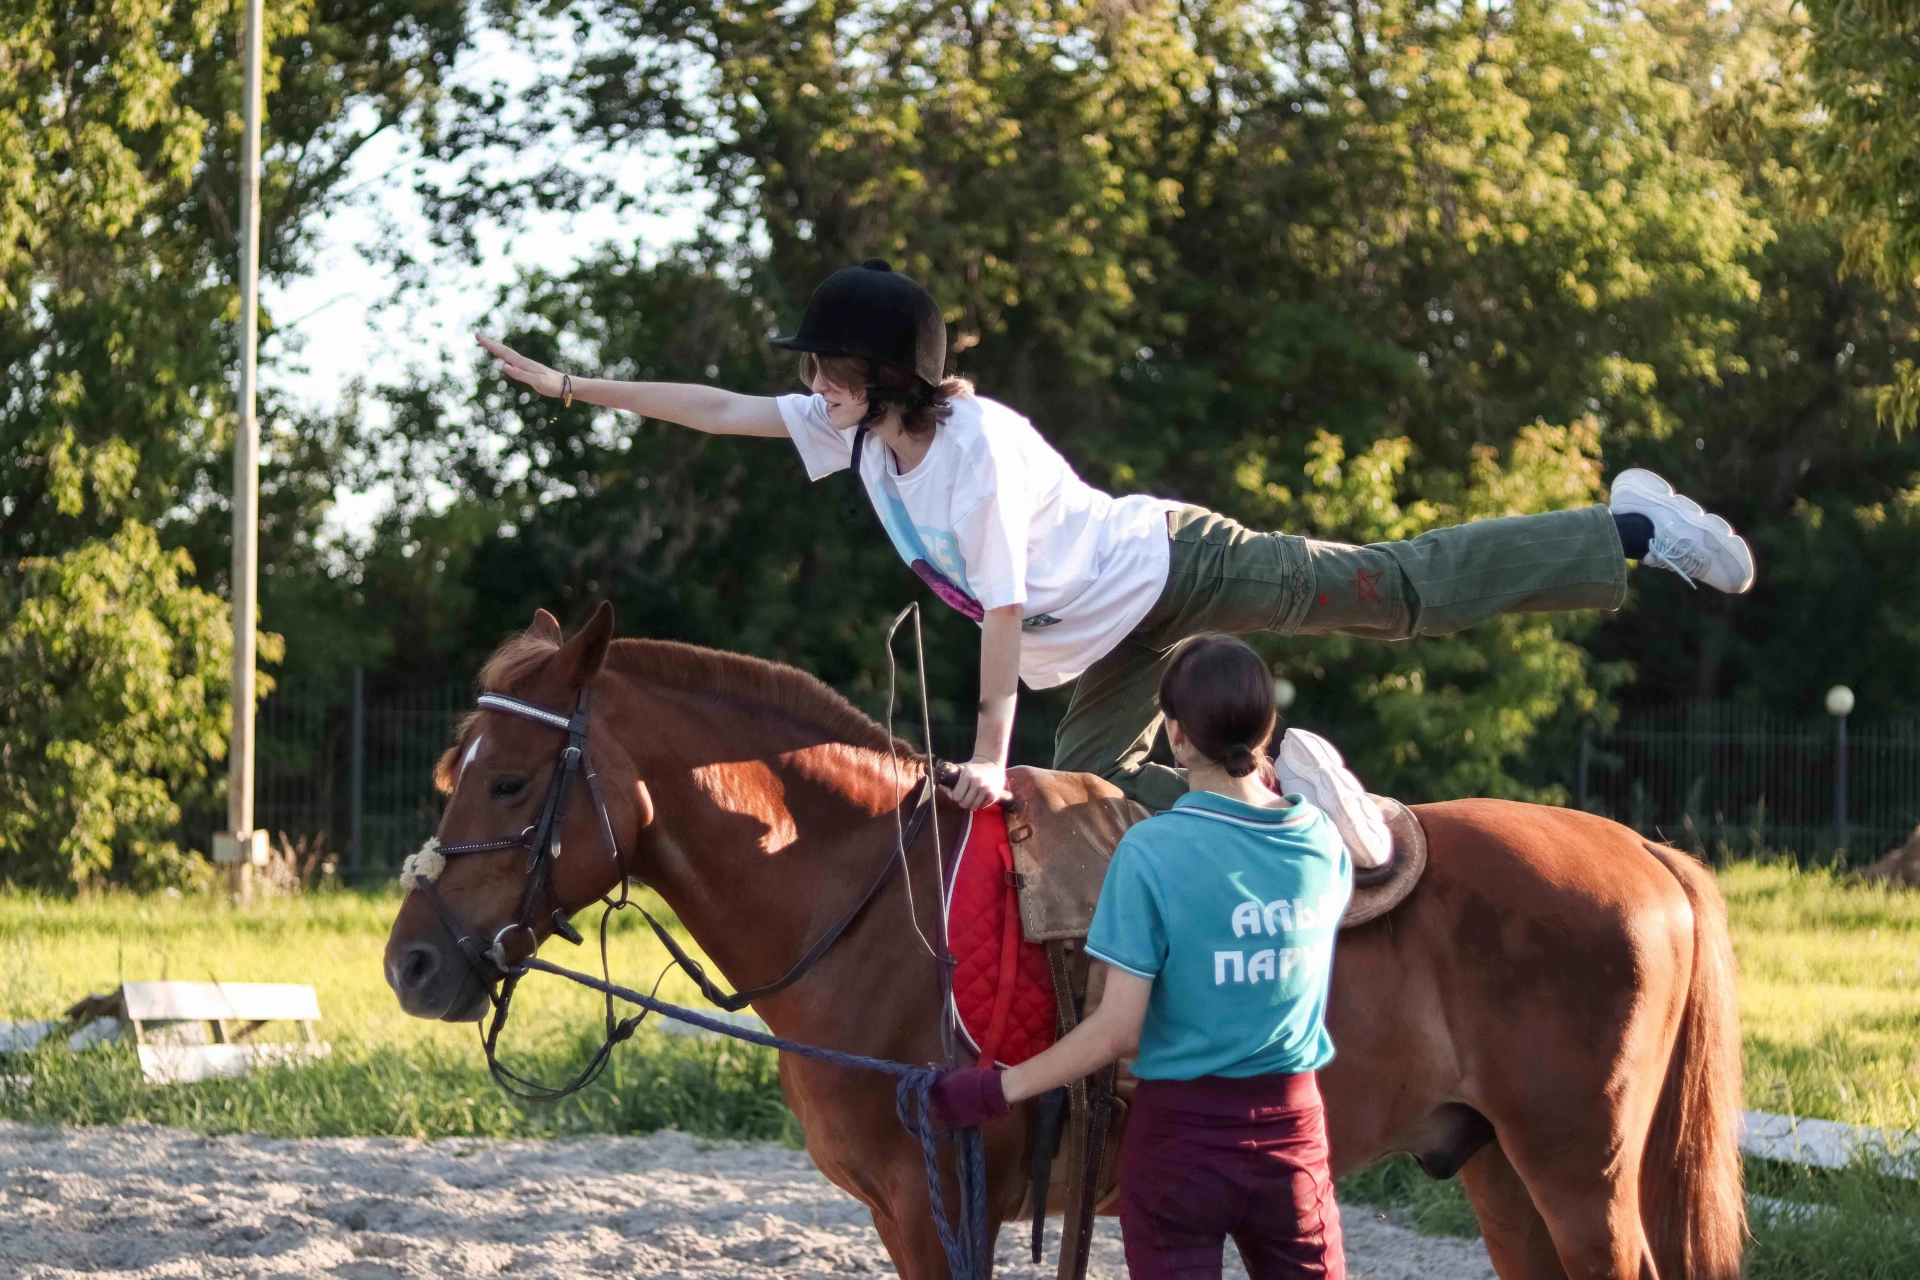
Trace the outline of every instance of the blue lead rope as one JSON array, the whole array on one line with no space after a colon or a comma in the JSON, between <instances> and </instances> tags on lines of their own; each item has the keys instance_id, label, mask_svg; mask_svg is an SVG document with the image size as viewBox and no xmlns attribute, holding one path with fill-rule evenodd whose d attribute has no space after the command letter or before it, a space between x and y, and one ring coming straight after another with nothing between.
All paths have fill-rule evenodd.
<instances>
[{"instance_id":1,"label":"blue lead rope","mask_svg":"<svg viewBox=\"0 0 1920 1280\"><path fill-rule=\"evenodd\" d=\"M518 967L518 973L535 970L556 975L653 1013L731 1038L826 1063L897 1076L896 1111L903 1125L920 1139L926 1169L933 1216L953 1280L990 1280L991 1252L987 1239L984 1143L979 1128L963 1128L955 1134L960 1221L957 1225L947 1213L936 1146L943 1139L933 1131L930 1091L941 1070L814 1046L736 1025L531 956Z\"/></svg>"}]
</instances>

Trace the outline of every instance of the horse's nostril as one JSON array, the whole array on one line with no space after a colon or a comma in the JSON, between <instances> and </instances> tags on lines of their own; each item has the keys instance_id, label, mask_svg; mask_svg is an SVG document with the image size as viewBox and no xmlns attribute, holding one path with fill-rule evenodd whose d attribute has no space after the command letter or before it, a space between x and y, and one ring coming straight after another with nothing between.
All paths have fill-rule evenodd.
<instances>
[{"instance_id":1,"label":"horse's nostril","mask_svg":"<svg viewBox=\"0 0 1920 1280\"><path fill-rule=\"evenodd\" d=\"M440 966L441 958L438 949L426 944L415 944L406 950L400 968L400 976L403 986L412 990L418 990L433 978Z\"/></svg>"}]
</instances>

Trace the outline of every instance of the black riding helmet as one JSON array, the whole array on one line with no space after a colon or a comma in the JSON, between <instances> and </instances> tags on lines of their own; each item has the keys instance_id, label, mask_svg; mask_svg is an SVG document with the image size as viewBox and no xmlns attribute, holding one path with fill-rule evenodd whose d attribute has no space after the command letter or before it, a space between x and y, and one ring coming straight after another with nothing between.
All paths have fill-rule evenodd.
<instances>
[{"instance_id":1,"label":"black riding helmet","mask_svg":"<svg viewBox=\"0 0 1920 1280\"><path fill-rule=\"evenodd\" d=\"M947 347L945 323L939 305L927 290L911 278L893 271L888 261L876 258L831 274L811 294L797 333L773 340L776 347L815 354L854 356L911 370L930 387L938 386L945 375Z\"/></svg>"}]
</instances>

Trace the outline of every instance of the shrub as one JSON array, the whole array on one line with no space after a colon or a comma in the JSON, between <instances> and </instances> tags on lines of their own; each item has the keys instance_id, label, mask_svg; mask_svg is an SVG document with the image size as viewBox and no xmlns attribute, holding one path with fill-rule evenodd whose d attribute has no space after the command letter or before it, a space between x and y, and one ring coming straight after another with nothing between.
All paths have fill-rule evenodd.
<instances>
[{"instance_id":1,"label":"shrub","mask_svg":"<svg viewBox=\"0 0 1920 1280\"><path fill-rule=\"evenodd\" d=\"M129 520L110 538L89 541L60 556L24 559L0 596L0 881L67 892L117 882L143 887L196 882L207 873L204 859L178 845L183 803L211 803L218 791L210 766L225 755L229 713L231 633L226 602L191 584L192 563L183 550L165 550L152 528ZM262 654L277 659L279 638L262 636Z\"/></svg>"}]
</instances>

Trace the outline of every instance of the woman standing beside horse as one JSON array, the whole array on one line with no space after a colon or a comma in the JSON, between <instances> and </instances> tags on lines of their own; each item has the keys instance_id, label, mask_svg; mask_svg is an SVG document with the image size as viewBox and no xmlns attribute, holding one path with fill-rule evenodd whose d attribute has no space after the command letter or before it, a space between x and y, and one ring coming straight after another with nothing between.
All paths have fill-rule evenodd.
<instances>
[{"instance_id":1,"label":"woman standing beside horse","mask_svg":"<svg viewBox=\"0 0 1920 1280\"><path fill-rule=\"evenodd\" d=\"M1022 1101L1088 1076L1126 1056L1135 1080L1120 1168L1119 1213L1132 1280L1219 1280L1225 1237L1233 1237L1252 1280L1345 1280L1342 1240L1317 1073L1333 1059L1335 1047L1324 1026L1337 927L1352 891L1352 866L1341 838L1325 815L1296 795L1277 795L1259 773L1278 720L1270 675L1259 655L1231 636L1202 635L1180 646L1158 691L1173 754L1188 771L1189 791L1167 812L1129 828L1114 854L1087 940L1088 955L1107 968L1099 1007L1053 1047L1009 1069L963 1069L942 1076L932 1096L937 1117L952 1128L982 1125Z\"/></svg>"}]
</instances>

